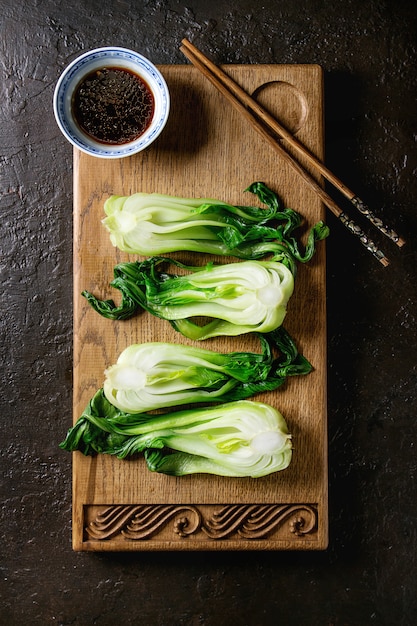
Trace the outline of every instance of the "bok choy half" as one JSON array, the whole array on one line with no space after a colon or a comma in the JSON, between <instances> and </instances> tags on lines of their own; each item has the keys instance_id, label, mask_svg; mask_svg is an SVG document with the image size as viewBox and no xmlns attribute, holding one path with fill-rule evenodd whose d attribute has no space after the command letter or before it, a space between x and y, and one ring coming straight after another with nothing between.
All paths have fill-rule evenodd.
<instances>
[{"instance_id":1,"label":"bok choy half","mask_svg":"<svg viewBox=\"0 0 417 626\"><path fill-rule=\"evenodd\" d=\"M220 353L215 351L193 346L154 342L130 345L121 353L116 363L105 370L104 393L108 401L120 410L130 413L137 413L193 403L229 402L248 398L258 393L275 390L282 385L289 376L305 375L312 371L312 366L304 356L299 353L292 338L282 326L277 331L266 336L259 335L262 353L242 352ZM274 348L278 348L280 354L274 358Z\"/></svg>"},{"instance_id":2,"label":"bok choy half","mask_svg":"<svg viewBox=\"0 0 417 626\"><path fill-rule=\"evenodd\" d=\"M125 413L110 404L101 389L97 392L82 415L68 432L60 447L69 451L79 451L86 455L101 453L115 455L121 459L143 452L148 468L152 471L178 476L197 473L206 473L232 477L251 477L256 478L285 469L291 461L292 451L291 437L283 416L274 408L264 403L244 400L204 408L190 409L159 415Z\"/></svg>"},{"instance_id":3,"label":"bok choy half","mask_svg":"<svg viewBox=\"0 0 417 626\"><path fill-rule=\"evenodd\" d=\"M274 261L245 261L216 266L209 264L202 268L187 266L175 260L162 257L153 257L144 261L120 263L114 269L114 279L110 284L121 291L123 301L117 307L112 299L101 301L87 291L82 292L92 307L104 317L115 320L129 318L141 308L158 317L169 321L175 329L190 339L201 340L220 335L233 336L251 332L271 332L281 326L286 314L287 304L293 292L294 286L293 274L284 264ZM166 263L188 271L186 275L169 273L160 267ZM201 316L213 319L201 326L191 319Z\"/></svg>"},{"instance_id":4,"label":"bok choy half","mask_svg":"<svg viewBox=\"0 0 417 626\"><path fill-rule=\"evenodd\" d=\"M130 196L112 196L105 201L104 208L107 217L102 221L110 235L110 239L114 246L127 253L148 256L160 255L180 251L186 251L233 256L244 259L255 259L270 253L276 254L285 247L290 249L295 258L300 256L298 245L291 236L292 231L300 225L301 219L299 214L290 208L281 210L278 196L262 182L254 182L245 190L254 194L268 208L253 206L234 206L221 201L205 198L184 198L155 193L136 193ZM320 223L314 230L326 228ZM311 253L311 240L307 254Z\"/></svg>"}]
</instances>

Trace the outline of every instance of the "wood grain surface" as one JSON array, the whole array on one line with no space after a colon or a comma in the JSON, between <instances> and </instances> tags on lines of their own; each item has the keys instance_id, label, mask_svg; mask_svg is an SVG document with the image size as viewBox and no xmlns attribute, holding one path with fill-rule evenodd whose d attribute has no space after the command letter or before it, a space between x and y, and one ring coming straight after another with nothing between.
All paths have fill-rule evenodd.
<instances>
[{"instance_id":1,"label":"wood grain surface","mask_svg":"<svg viewBox=\"0 0 417 626\"><path fill-rule=\"evenodd\" d=\"M288 470L259 479L234 479L204 475L176 478L148 472L142 460L121 461L108 456L86 457L77 452L73 454L73 546L75 550L237 550L325 549L328 540L327 513L326 319L325 242L320 243L312 263L298 268L294 295L290 301L284 326L295 338L299 348L315 367L308 377L293 378L275 392L255 397L275 406L284 414L293 437L293 459ZM310 189L289 169L203 77L192 66L159 66L171 91L171 115L164 132L150 148L136 156L118 160L97 159L74 150L74 423L104 380L104 370L115 362L122 349L135 342L157 341L191 344L167 323L144 312L128 321L115 322L99 317L79 294L84 289L117 302L119 293L109 288L115 263L134 259L114 248L101 221L104 217L103 203L110 194L126 195L139 191L194 197L210 197L236 204L258 203L244 188L260 179L277 192L284 204L300 212L305 217L305 230L324 216L323 206ZM229 65L223 68L280 119L316 156L323 158L323 80L321 68L313 65ZM253 337L244 337L206 340L204 347L225 351L258 349ZM208 258L202 255L176 254L176 258L202 265Z\"/></svg>"}]
</instances>

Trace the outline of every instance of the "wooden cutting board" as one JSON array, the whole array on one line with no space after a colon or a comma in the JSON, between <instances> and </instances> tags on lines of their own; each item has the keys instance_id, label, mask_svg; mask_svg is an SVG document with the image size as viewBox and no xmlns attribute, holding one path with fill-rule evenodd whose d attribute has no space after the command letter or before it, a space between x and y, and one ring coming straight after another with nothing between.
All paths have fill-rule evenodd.
<instances>
[{"instance_id":1,"label":"wooden cutting board","mask_svg":"<svg viewBox=\"0 0 417 626\"><path fill-rule=\"evenodd\" d=\"M325 242L321 242L312 263L298 268L295 290L284 325L315 368L311 375L290 379L276 392L255 397L275 406L284 414L293 437L294 453L289 469L260 479L240 479L201 475L177 478L148 472L142 459L123 461L104 455L85 457L79 452L73 453L73 546L75 550L107 551L182 550L324 550L328 541L327 468L325 258ZM132 343L155 341L190 343L165 322L145 313L122 323L106 320L92 310L80 293L84 288L102 297L118 299L119 293L109 287L115 263L134 259L114 248L102 224L104 200L111 194L127 195L138 191L156 192L189 197L215 197L233 204L257 204L257 200L243 189L260 179L279 194L283 203L304 215L306 228L325 216L321 202L195 68L185 65L159 67L171 91L171 114L167 126L153 146L136 156L118 160L97 159L75 150L74 157L74 423L103 382L105 369L115 362L121 351ZM323 79L321 67L313 65L230 65L223 68L295 133L313 153L323 158ZM204 341L204 347L226 351L259 349L249 335L237 338L223 338ZM208 258L183 254L180 258L195 265L204 263Z\"/></svg>"}]
</instances>

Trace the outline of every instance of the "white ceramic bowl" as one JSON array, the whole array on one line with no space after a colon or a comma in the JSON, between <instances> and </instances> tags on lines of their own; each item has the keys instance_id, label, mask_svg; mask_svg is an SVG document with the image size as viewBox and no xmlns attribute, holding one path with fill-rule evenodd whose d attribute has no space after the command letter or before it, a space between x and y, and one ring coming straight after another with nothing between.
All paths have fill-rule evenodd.
<instances>
[{"instance_id":1,"label":"white ceramic bowl","mask_svg":"<svg viewBox=\"0 0 417 626\"><path fill-rule=\"evenodd\" d=\"M82 151L93 156L104 158L116 158L127 157L145 149L157 138L163 129L169 116L170 100L168 88L162 75L156 67L147 59L134 51L118 47L103 47L86 52L69 64L60 77L56 85L53 102L54 113L58 126L69 142ZM154 112L152 120L149 126L141 136L130 142L122 144L107 144L95 140L81 129L74 119L72 107L72 99L75 90L85 76L94 71L104 67L116 67L125 69L138 75L147 83L154 96Z\"/></svg>"}]
</instances>

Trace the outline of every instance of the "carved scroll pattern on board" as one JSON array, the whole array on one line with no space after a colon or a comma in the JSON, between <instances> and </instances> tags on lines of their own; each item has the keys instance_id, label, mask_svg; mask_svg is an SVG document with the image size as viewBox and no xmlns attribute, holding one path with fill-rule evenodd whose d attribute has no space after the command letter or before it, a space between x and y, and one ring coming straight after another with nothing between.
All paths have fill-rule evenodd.
<instances>
[{"instance_id":1,"label":"carved scroll pattern on board","mask_svg":"<svg viewBox=\"0 0 417 626\"><path fill-rule=\"evenodd\" d=\"M137 541L146 540L168 532L171 540L180 541L190 537L211 541L222 540L259 540L276 538L283 539L294 537L307 537L311 540L317 532L318 510L315 504L240 504L223 506L162 504L160 505L116 505L99 507L85 528L87 539L103 541L116 539ZM87 521L89 507L86 507Z\"/></svg>"}]
</instances>

